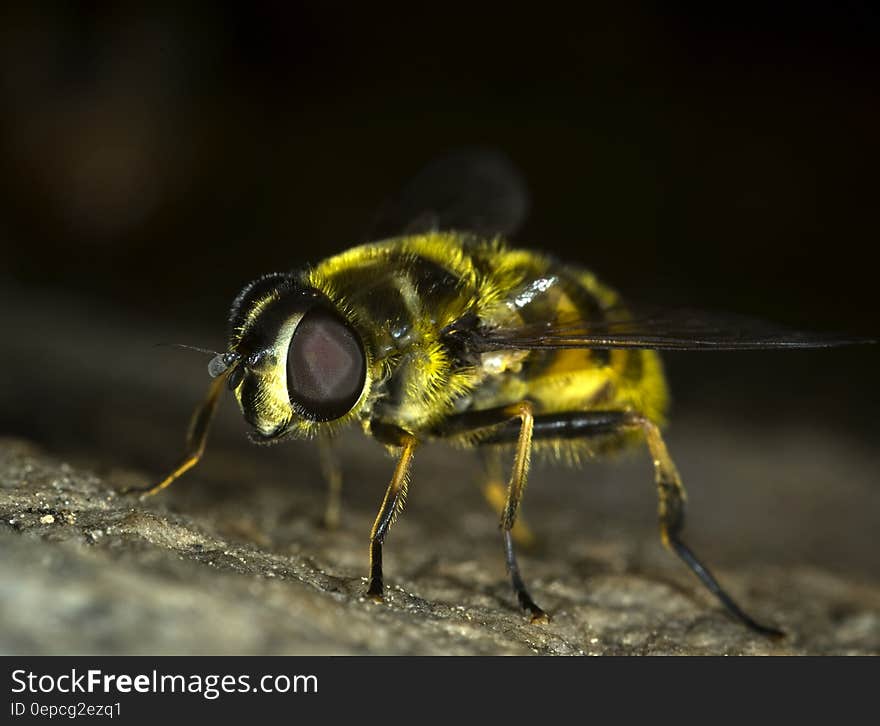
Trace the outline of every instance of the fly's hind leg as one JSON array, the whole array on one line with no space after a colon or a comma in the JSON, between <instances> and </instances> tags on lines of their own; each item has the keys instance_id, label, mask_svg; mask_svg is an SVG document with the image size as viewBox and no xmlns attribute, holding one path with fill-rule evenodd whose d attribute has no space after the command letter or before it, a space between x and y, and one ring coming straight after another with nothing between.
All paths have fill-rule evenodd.
<instances>
[{"instance_id":1,"label":"fly's hind leg","mask_svg":"<svg viewBox=\"0 0 880 726\"><path fill-rule=\"evenodd\" d=\"M663 543L683 561L715 596L733 617L760 634L778 638L784 634L775 628L760 624L743 611L681 538L684 523L686 495L679 475L656 425L645 417L633 412L611 410L601 411L563 412L533 417L529 433L532 440L556 440L613 437L627 431L640 430L644 436L653 460L659 500L660 531ZM494 428L488 436L481 438L482 443L509 443L517 441L519 455L525 426L518 428L509 420L505 425ZM513 485L511 489L513 508L504 510L515 515L515 505L518 500ZM512 543L508 535L504 542L512 555ZM469 414L471 420L479 420L484 414ZM462 427L460 424L449 432L457 434ZM518 574L514 561L512 573ZM467 414L463 414L461 423L465 423Z\"/></svg>"},{"instance_id":2,"label":"fly's hind leg","mask_svg":"<svg viewBox=\"0 0 880 726\"><path fill-rule=\"evenodd\" d=\"M746 613L741 608L721 586L710 571L680 538L684 526L686 494L676 467L670 456L656 424L640 415L632 414L627 417L627 427L639 427L643 432L653 461L659 500L658 504L661 538L665 546L679 557L719 601L731 615L748 627L762 635L777 638L785 634L776 628L759 623Z\"/></svg>"},{"instance_id":3,"label":"fly's hind leg","mask_svg":"<svg viewBox=\"0 0 880 726\"><path fill-rule=\"evenodd\" d=\"M218 404L221 392L232 369L214 378L210 385L205 400L195 409L189 425L184 454L176 467L165 478L155 485L143 488L133 488L125 490L125 493L138 493L142 499L155 495L167 487L198 463L203 455L210 425Z\"/></svg>"}]
</instances>

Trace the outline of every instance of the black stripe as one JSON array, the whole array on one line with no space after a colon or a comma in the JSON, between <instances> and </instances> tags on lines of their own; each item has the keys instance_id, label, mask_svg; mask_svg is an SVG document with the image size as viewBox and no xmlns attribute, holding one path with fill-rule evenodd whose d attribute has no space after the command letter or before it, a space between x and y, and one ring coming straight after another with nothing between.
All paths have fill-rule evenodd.
<instances>
[{"instance_id":1,"label":"black stripe","mask_svg":"<svg viewBox=\"0 0 880 726\"><path fill-rule=\"evenodd\" d=\"M543 414L534 416L533 440L563 439L580 439L607 435L619 432L628 415L625 411L584 411ZM432 431L432 435L446 438L475 432L495 426L488 435L479 439L481 444L513 443L517 442L522 424L520 418L508 418L507 408L498 408L468 412L448 417Z\"/></svg>"},{"instance_id":2,"label":"black stripe","mask_svg":"<svg viewBox=\"0 0 880 726\"><path fill-rule=\"evenodd\" d=\"M595 295L584 286L583 282L562 265L556 271L559 276L565 292L572 301L579 312L583 320L588 321L604 322L607 318L601 302ZM611 359L611 354L609 350L591 349L590 354L593 363L598 367L604 367L610 365Z\"/></svg>"},{"instance_id":3,"label":"black stripe","mask_svg":"<svg viewBox=\"0 0 880 726\"><path fill-rule=\"evenodd\" d=\"M627 350L626 353L627 358L623 372L624 378L631 381L640 381L644 373L644 351L640 350ZM610 354L610 350L605 352Z\"/></svg>"},{"instance_id":4,"label":"black stripe","mask_svg":"<svg viewBox=\"0 0 880 726\"><path fill-rule=\"evenodd\" d=\"M242 326L256 302L264 298L273 292L290 289L293 285L295 275L287 273L270 273L250 282L240 291L232 302L228 318L228 332L230 338L236 329Z\"/></svg>"},{"instance_id":5,"label":"black stripe","mask_svg":"<svg viewBox=\"0 0 880 726\"><path fill-rule=\"evenodd\" d=\"M619 432L627 414L619 411L593 411L591 412L581 412L546 414L535 416L532 437L533 441L556 439L560 440L581 439L608 435ZM481 438L480 443L492 444L503 443L512 443L517 442L521 425L520 420L512 420L491 433L487 438Z\"/></svg>"}]
</instances>

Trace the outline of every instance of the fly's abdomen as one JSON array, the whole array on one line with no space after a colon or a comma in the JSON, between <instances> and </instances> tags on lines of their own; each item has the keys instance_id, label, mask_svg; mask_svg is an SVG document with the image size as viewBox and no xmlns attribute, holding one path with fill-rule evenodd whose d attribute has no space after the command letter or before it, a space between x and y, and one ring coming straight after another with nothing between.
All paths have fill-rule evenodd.
<instances>
[{"instance_id":1,"label":"fly's abdomen","mask_svg":"<svg viewBox=\"0 0 880 726\"><path fill-rule=\"evenodd\" d=\"M659 357L654 351L634 349L599 350L583 348L493 352L483 356L484 382L474 396L474 408L490 408L523 400L532 400L537 413L548 413L587 410L635 409L655 421L662 421L667 407L667 389ZM536 254L526 253L522 280L486 313L490 325L530 328L543 325L555 326L600 324L626 314L616 292L599 282L593 274L585 270L565 265Z\"/></svg>"}]
</instances>

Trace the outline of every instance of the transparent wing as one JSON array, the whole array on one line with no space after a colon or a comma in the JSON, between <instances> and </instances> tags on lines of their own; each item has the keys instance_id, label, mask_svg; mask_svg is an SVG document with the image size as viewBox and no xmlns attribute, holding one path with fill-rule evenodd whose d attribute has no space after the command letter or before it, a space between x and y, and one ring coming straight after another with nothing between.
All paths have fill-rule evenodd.
<instances>
[{"instance_id":1,"label":"transparent wing","mask_svg":"<svg viewBox=\"0 0 880 726\"><path fill-rule=\"evenodd\" d=\"M467 148L458 150L435 160L413 177L400 193L386 201L369 229L369 239L381 239L407 234L446 230L468 231L484 236L500 235L511 237L525 220L530 206L528 190L523 176L508 157L499 151L485 148Z\"/></svg>"},{"instance_id":2,"label":"transparent wing","mask_svg":"<svg viewBox=\"0 0 880 726\"><path fill-rule=\"evenodd\" d=\"M856 336L802 331L739 315L690 309L671 309L646 313L621 313L615 319L615 311L608 311L610 319L598 321L567 320L544 324L533 324L515 328L495 328L481 331L475 342L480 351L504 349L551 349L584 348L600 349L635 348L666 350L699 351L793 349L825 348L877 342L873 339Z\"/></svg>"}]
</instances>

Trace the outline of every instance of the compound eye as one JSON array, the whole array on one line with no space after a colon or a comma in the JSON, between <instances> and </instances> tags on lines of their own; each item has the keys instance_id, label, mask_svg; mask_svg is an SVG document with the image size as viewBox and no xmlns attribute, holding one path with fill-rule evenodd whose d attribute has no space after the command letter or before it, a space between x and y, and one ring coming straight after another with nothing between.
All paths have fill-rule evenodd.
<instances>
[{"instance_id":1,"label":"compound eye","mask_svg":"<svg viewBox=\"0 0 880 726\"><path fill-rule=\"evenodd\" d=\"M287 372L289 396L305 416L316 421L329 421L343 416L356 404L364 388L366 368L365 354L359 338L346 322L333 312L325 308L317 307L307 312L296 328L288 349Z\"/></svg>"}]
</instances>

